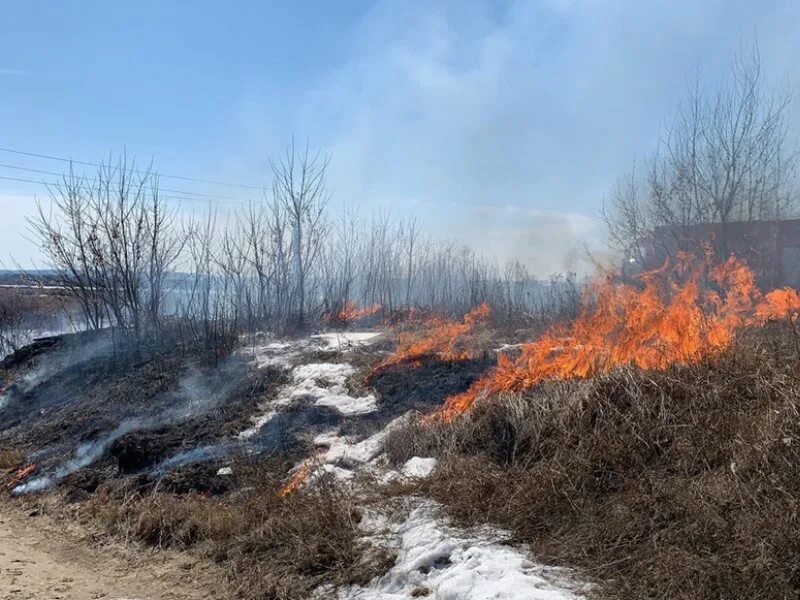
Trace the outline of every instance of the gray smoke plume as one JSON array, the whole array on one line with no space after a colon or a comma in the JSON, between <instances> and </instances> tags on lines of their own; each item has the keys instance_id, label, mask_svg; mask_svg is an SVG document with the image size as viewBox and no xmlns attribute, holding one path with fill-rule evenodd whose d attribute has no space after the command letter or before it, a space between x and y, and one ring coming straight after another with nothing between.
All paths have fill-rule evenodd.
<instances>
[{"instance_id":1,"label":"gray smoke plume","mask_svg":"<svg viewBox=\"0 0 800 600\"><path fill-rule=\"evenodd\" d=\"M228 456L235 450L246 451L246 446L240 442L230 442L214 445L209 445L196 448L171 457L167 459L160 464L153 470L152 475L156 477L162 476L170 470L188 465L211 461Z\"/></svg>"}]
</instances>

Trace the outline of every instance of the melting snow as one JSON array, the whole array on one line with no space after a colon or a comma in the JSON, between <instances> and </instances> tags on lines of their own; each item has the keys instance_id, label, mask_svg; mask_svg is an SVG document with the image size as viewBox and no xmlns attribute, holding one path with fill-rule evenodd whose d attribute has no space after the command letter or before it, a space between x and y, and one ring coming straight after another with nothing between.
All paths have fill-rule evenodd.
<instances>
[{"instance_id":1,"label":"melting snow","mask_svg":"<svg viewBox=\"0 0 800 600\"><path fill-rule=\"evenodd\" d=\"M240 432L238 436L241 441L254 436L261 430L261 428L265 425L277 414L275 411L269 411L252 419L254 425Z\"/></svg>"},{"instance_id":2,"label":"melting snow","mask_svg":"<svg viewBox=\"0 0 800 600\"><path fill-rule=\"evenodd\" d=\"M288 367L291 363L305 348L303 345L296 345L286 342L270 342L265 344L248 346L238 352L242 355L252 357L252 362L256 368L261 369L270 366L281 366Z\"/></svg>"},{"instance_id":3,"label":"melting snow","mask_svg":"<svg viewBox=\"0 0 800 600\"><path fill-rule=\"evenodd\" d=\"M361 415L378 410L376 397L371 394L360 397L351 396L347 390L346 379L357 371L352 365L345 363L310 363L294 366L291 373L292 381L280 391L277 398L262 405L263 414L253 417L253 425L239 434L240 440L252 437L277 414L277 410L298 401L310 401L317 406L330 407L347 416ZM272 342L262 346L248 348L247 352L253 352L253 364L258 368L275 365L290 366L307 351L320 343L326 348L350 349L356 345L368 343L381 333L365 332L363 333L347 333L321 334L292 343Z\"/></svg>"},{"instance_id":4,"label":"melting snow","mask_svg":"<svg viewBox=\"0 0 800 600\"><path fill-rule=\"evenodd\" d=\"M262 344L250 344L239 351L242 355L252 357L253 364L258 368L263 368L269 366L290 366L305 353L315 350L336 350L344 352L372 343L382 332L335 332L315 335L308 337L290 341L276 341L272 340Z\"/></svg>"},{"instance_id":5,"label":"melting snow","mask_svg":"<svg viewBox=\"0 0 800 600\"><path fill-rule=\"evenodd\" d=\"M339 600L403 600L422 596L443 600L565 600L579 598L566 583L564 570L542 567L531 562L524 551L502 544L504 533L487 527L473 533L451 527L437 516L436 506L433 502L414 499L415 506L404 521L392 524L372 516L362 520L362 527L369 529L367 537L378 544L389 547L397 553L396 563L385 575L364 586L352 586L338 591ZM328 597L333 590L323 589L318 591L318 598Z\"/></svg>"},{"instance_id":6,"label":"melting snow","mask_svg":"<svg viewBox=\"0 0 800 600\"><path fill-rule=\"evenodd\" d=\"M346 436L341 436L332 431L318 435L313 439L313 444L317 451L315 455L295 466L294 472L306 466L311 469L312 474L308 481L313 481L324 474L332 474L336 479L346 480L352 478L356 473L368 470L375 470L379 465L379 459L383 449L383 440L386 434L405 420L405 416L401 416L389 423L384 429L365 439L357 442Z\"/></svg>"},{"instance_id":7,"label":"melting snow","mask_svg":"<svg viewBox=\"0 0 800 600\"><path fill-rule=\"evenodd\" d=\"M436 466L437 460L434 458L429 458L413 457L406 462L402 469L402 474L408 477L423 478L429 476Z\"/></svg>"},{"instance_id":8,"label":"melting snow","mask_svg":"<svg viewBox=\"0 0 800 600\"><path fill-rule=\"evenodd\" d=\"M349 416L369 413L377 410L376 398L372 395L356 398L346 395L334 395L321 397L314 403L318 406L327 406L336 409L341 413Z\"/></svg>"},{"instance_id":9,"label":"melting snow","mask_svg":"<svg viewBox=\"0 0 800 600\"><path fill-rule=\"evenodd\" d=\"M354 415L363 414L377 410L376 398L372 395L357 398L349 395L345 384L347 377L356 372L355 368L348 364L336 363L312 363L296 367L293 372L294 385L290 386L288 396L290 400L307 399L314 401L315 405L331 407L346 415Z\"/></svg>"},{"instance_id":10,"label":"melting snow","mask_svg":"<svg viewBox=\"0 0 800 600\"><path fill-rule=\"evenodd\" d=\"M501 354L501 353L519 349L526 345L523 343L518 343L512 344L506 343L493 350L496 353Z\"/></svg>"},{"instance_id":11,"label":"melting snow","mask_svg":"<svg viewBox=\"0 0 800 600\"><path fill-rule=\"evenodd\" d=\"M315 457L325 463L335 463L346 467L355 468L361 467L369 463L379 455L383 448L382 444L383 438L386 434L387 428L360 442L352 442L348 438L339 436L334 433L321 434L314 439L314 446L319 447L327 447L327 450Z\"/></svg>"},{"instance_id":12,"label":"melting snow","mask_svg":"<svg viewBox=\"0 0 800 600\"><path fill-rule=\"evenodd\" d=\"M345 351L360 346L366 345L372 342L377 337L381 335L381 332L333 332L312 336L312 339L318 340L324 344L325 349Z\"/></svg>"},{"instance_id":13,"label":"melting snow","mask_svg":"<svg viewBox=\"0 0 800 600\"><path fill-rule=\"evenodd\" d=\"M436 458L431 458L413 457L406 462L400 470L390 470L385 472L381 477L382 483L388 483L397 480L416 478L418 479L428 477L433 471L437 463Z\"/></svg>"}]
</instances>

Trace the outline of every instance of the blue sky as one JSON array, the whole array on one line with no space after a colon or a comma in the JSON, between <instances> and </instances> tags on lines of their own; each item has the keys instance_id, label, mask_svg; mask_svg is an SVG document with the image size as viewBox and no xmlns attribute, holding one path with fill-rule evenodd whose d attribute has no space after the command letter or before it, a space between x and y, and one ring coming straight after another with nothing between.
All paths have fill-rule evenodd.
<instances>
[{"instance_id":1,"label":"blue sky","mask_svg":"<svg viewBox=\"0 0 800 600\"><path fill-rule=\"evenodd\" d=\"M653 147L698 68L703 82L711 86L726 69L740 44L758 39L769 84L800 88L800 2L732 0L611 1L545 0L318 2L2 2L0 29L0 147L94 162L122 149L166 173L259 186L268 183L267 156L278 154L294 135L332 154L329 181L336 205L357 205L366 214L377 211L419 215L431 234L449 237L501 258L518 257L540 274L573 267L584 243L599 244L598 212L613 183ZM25 238L24 216L33 210L33 195L46 198L43 186L0 179L0 257L13 256L24 265L37 261L37 248ZM162 186L247 200L257 192L162 179ZM60 172L64 164L0 152L0 164ZM40 180L53 178L0 167L0 176ZM800 106L791 106L794 124L800 121ZM183 211L204 208L194 203L182 203Z\"/></svg>"}]
</instances>

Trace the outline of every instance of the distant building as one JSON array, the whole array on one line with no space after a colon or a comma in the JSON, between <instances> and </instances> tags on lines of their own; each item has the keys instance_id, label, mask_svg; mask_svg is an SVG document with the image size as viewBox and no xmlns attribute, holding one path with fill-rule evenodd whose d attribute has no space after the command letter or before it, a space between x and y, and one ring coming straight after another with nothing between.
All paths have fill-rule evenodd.
<instances>
[{"instance_id":1,"label":"distant building","mask_svg":"<svg viewBox=\"0 0 800 600\"><path fill-rule=\"evenodd\" d=\"M680 250L701 253L704 246L711 247L720 258L733 255L742 260L754 271L760 289L770 289L783 286L800 287L800 218L792 220L739 222L728 223L726 227L727 236L722 235L723 229L720 223L694 225L678 227L656 227L628 250L623 267L623 275L630 277L642 271L656 268L662 265L668 257L675 257ZM727 244L722 244L725 236Z\"/></svg>"}]
</instances>

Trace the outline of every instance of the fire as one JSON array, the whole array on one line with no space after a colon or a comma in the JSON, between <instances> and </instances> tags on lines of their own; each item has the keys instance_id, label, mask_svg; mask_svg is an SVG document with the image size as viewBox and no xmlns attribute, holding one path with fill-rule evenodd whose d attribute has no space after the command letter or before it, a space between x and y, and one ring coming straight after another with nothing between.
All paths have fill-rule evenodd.
<instances>
[{"instance_id":1,"label":"fire","mask_svg":"<svg viewBox=\"0 0 800 600\"><path fill-rule=\"evenodd\" d=\"M341 310L335 313L330 313L326 315L325 320L329 322L334 322L336 321L344 323L354 321L358 321L374 315L382 309L382 304L375 304L369 307L362 308L358 308L356 304L347 300Z\"/></svg>"},{"instance_id":2,"label":"fire","mask_svg":"<svg viewBox=\"0 0 800 600\"><path fill-rule=\"evenodd\" d=\"M434 317L423 323L421 336L416 332L403 332L398 335L398 347L394 354L380 364L378 369L405 362L412 362L427 356L435 355L444 360L465 360L471 358L474 354L468 349L459 348L459 341L466 335L473 331L477 325L486 322L491 312L489 305L484 303L468 312L460 323L438 317Z\"/></svg>"},{"instance_id":3,"label":"fire","mask_svg":"<svg viewBox=\"0 0 800 600\"><path fill-rule=\"evenodd\" d=\"M622 365L634 365L642 369L663 370L674 364L690 364L713 356L729 347L740 329L768 320L784 318L800 311L800 294L791 288L775 290L763 296L756 287L752 271L734 258L714 267L709 257L702 262L683 255L674 268L665 267L641 276L642 289L605 280L596 282L586 292L582 314L568 326L554 328L536 341L522 345L521 355L515 361L500 354L496 367L465 392L447 399L444 406L426 419L447 421L468 410L478 398L501 393L516 393L530 389L547 379L586 378Z\"/></svg>"},{"instance_id":4,"label":"fire","mask_svg":"<svg viewBox=\"0 0 800 600\"><path fill-rule=\"evenodd\" d=\"M16 467L9 470L8 473L10 477L6 484L7 489L11 489L22 483L26 479L35 472L37 465L35 464L28 464L30 465Z\"/></svg>"},{"instance_id":5,"label":"fire","mask_svg":"<svg viewBox=\"0 0 800 600\"><path fill-rule=\"evenodd\" d=\"M783 318L791 314L793 319L797 318L798 307L800 307L800 295L797 290L789 288L783 288L771 291L765 296L763 301L758 307L756 313L757 317L764 320L773 320Z\"/></svg>"},{"instance_id":6,"label":"fire","mask_svg":"<svg viewBox=\"0 0 800 600\"><path fill-rule=\"evenodd\" d=\"M309 477L311 473L310 467L306 464L304 464L296 471L292 478L278 493L278 497L286 497L297 491L305 482Z\"/></svg>"}]
</instances>

